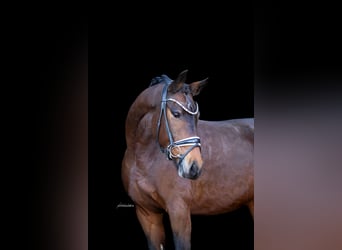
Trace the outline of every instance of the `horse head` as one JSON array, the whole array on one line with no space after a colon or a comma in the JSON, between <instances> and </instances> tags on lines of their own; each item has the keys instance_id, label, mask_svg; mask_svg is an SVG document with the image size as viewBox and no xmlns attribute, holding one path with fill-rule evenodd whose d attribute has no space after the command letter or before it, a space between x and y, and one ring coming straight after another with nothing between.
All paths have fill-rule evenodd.
<instances>
[{"instance_id":1,"label":"horse head","mask_svg":"<svg viewBox=\"0 0 342 250\"><path fill-rule=\"evenodd\" d=\"M185 70L179 74L177 78L173 81L166 76L167 81L163 89L161 103L160 113L158 123L158 130L157 135L159 144L162 152L166 154L169 160L173 160L177 167L178 175L184 178L195 179L199 177L202 169L203 161L201 154L201 146L200 139L197 134L197 124L199 117L199 108L197 102L194 101L193 97L199 94L201 90L206 84L208 78L200 81L196 81L189 84L185 83L187 72L187 70Z\"/></svg>"}]
</instances>

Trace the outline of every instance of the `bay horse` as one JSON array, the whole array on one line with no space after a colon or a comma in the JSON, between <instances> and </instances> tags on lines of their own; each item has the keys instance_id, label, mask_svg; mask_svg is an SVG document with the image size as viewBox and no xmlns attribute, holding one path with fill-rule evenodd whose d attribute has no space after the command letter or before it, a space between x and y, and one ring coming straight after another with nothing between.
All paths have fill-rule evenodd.
<instances>
[{"instance_id":1,"label":"bay horse","mask_svg":"<svg viewBox=\"0 0 342 250\"><path fill-rule=\"evenodd\" d=\"M163 223L163 214L168 213L173 236L174 245L176 250L186 250L191 249L191 215L212 215L226 213L247 205L254 219L254 167L253 163L254 141L254 118L246 118L217 121L208 121L199 119L199 107L194 98L208 82L208 78L190 83L185 83L188 70L183 70L174 81L165 74L152 79L150 86L140 93L131 106L128 112L125 125L126 149L122 162L122 182L127 193L135 204L136 214L147 240L149 250L164 249L165 245L165 231Z\"/></svg>"}]
</instances>

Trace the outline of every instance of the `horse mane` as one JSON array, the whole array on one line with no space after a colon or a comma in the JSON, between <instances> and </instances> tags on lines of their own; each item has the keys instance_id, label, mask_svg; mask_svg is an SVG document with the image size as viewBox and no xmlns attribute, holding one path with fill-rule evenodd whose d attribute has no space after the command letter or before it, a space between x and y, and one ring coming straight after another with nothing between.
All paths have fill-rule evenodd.
<instances>
[{"instance_id":1,"label":"horse mane","mask_svg":"<svg viewBox=\"0 0 342 250\"><path fill-rule=\"evenodd\" d=\"M149 87L150 85L150 87L161 83L164 82L168 83L172 81L172 79L170 79L167 75L163 74L160 76L154 77L151 81Z\"/></svg>"}]
</instances>

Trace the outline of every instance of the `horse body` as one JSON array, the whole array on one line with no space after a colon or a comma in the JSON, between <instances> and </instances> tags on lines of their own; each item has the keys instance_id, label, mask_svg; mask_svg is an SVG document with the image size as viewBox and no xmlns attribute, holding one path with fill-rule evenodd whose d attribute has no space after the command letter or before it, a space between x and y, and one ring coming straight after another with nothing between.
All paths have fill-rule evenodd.
<instances>
[{"instance_id":1,"label":"horse body","mask_svg":"<svg viewBox=\"0 0 342 250\"><path fill-rule=\"evenodd\" d=\"M126 136L127 148L122 163L122 178L125 189L136 205L137 216L147 238L149 249L163 249L165 242L165 232L162 220L164 211L169 214L176 249L190 249L191 229L191 214L218 214L232 211L244 205L249 207L253 216L254 202L253 143L254 127L254 119L240 119L221 121L210 121L198 120L197 133L201 140L201 154L203 159L202 174L196 179L181 178L177 172L174 162L166 159L165 155L161 153L156 142L157 134L156 129L158 123L160 96L162 85L152 86L149 92L143 92L132 105L126 120Z\"/></svg>"},{"instance_id":2,"label":"horse body","mask_svg":"<svg viewBox=\"0 0 342 250\"><path fill-rule=\"evenodd\" d=\"M194 181L192 187L192 203L191 210L192 214L217 214L232 211L243 205L253 206L254 189L253 146L253 138L254 124L253 119L237 119L217 122L203 121L199 121L198 127L198 131L202 144L203 169L201 177Z\"/></svg>"}]
</instances>

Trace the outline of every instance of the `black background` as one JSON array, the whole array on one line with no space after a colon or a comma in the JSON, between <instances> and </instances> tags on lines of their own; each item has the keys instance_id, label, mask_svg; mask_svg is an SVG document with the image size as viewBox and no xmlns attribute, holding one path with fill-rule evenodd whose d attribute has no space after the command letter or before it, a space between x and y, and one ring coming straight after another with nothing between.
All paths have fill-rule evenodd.
<instances>
[{"instance_id":1,"label":"black background","mask_svg":"<svg viewBox=\"0 0 342 250\"><path fill-rule=\"evenodd\" d=\"M199 13L195 14L185 13L162 13L154 14L144 13L145 17L135 18L133 14L119 20L111 16L100 22L92 31L90 56L89 93L89 246L93 249L114 249L119 246L123 249L147 249L146 240L138 222L133 208L117 208L118 203L132 204L123 189L120 176L121 162L125 148L124 123L129 107L140 92L147 88L152 78L166 73L172 80L183 70L188 69L188 83L209 77L209 83L197 98L201 112L201 119L216 120L250 117L254 117L253 60L253 17L251 12L232 12L227 15L209 16ZM193 216L192 249L212 249L221 247L239 249L253 249L253 222L247 210L243 209L228 214L208 217ZM167 229L167 247L172 249L172 237L166 216L165 221Z\"/></svg>"},{"instance_id":2,"label":"black background","mask_svg":"<svg viewBox=\"0 0 342 250\"><path fill-rule=\"evenodd\" d=\"M198 97L202 118L215 120L256 116L258 160L268 159L270 155L262 153L264 138L260 136L271 129L271 135L293 136L293 121L299 120L306 126L294 128L302 135L312 124L305 111L316 115L317 120L326 123L326 114L332 111L333 119L328 121L338 125L341 114L341 61L340 14L337 9L317 9L313 11L295 9L261 8L250 11L204 6L199 9L182 6L143 6L132 5L127 8L123 7L92 9L89 42L89 86L88 91L88 12L80 8L74 11L64 6L50 8L42 11L15 8L9 19L3 15L3 72L8 77L2 87L4 109L10 113L9 119L2 122L9 127L4 129L5 149L14 151L2 169L5 198L10 198L3 206L8 212L3 213L6 224L5 237L13 247L39 249L85 249L89 239L89 249L127 249L145 247L145 240L132 208L115 208L120 203L131 203L121 186L120 165L125 146L124 135L124 120L130 104L155 75L166 74L173 78L184 69L189 69L188 82L209 77L209 84ZM323 211L318 214L331 214L330 223L316 234L312 234L310 223L298 232L292 229L302 227L302 218L313 208L312 201L304 198L313 196L311 189L295 203L292 197L298 193L285 188L281 197L275 188L280 180L274 179L272 185L262 182L263 177L278 175L283 169L275 165L265 171L260 164L256 169L256 249L272 249L280 244L285 249L296 249L288 245L307 243L324 241L334 244L329 235L336 235L335 222L341 215ZM253 249L253 225L246 210L240 210L227 215L193 218L193 247ZM289 187L301 166L288 166L290 175L282 177L283 186ZM333 189L323 198L315 199L315 205L335 203L340 198L331 196ZM268 122L275 117L282 117L281 130L275 130ZM334 178L322 179L316 178L314 187L327 186ZM335 139L337 129L317 131ZM283 218L290 226L289 231L283 230L278 218ZM326 217L314 216L310 222L325 222ZM298 186L305 185L308 179L295 179ZM283 202L275 211L274 197ZM317 104L326 104L326 109L316 110ZM320 167L324 176L328 172L325 165ZM72 220L83 212L82 221ZM330 149L330 143L322 145L316 147ZM286 158L274 159L286 165ZM254 113L253 98L259 111ZM281 141L270 144L273 150ZM284 145L290 152L294 145ZM65 207L74 207L72 211L64 211ZM313 171L308 167L307 177ZM287 209L292 208L297 217ZM299 111L301 116L291 115ZM89 134L85 128L89 124Z\"/></svg>"}]
</instances>

